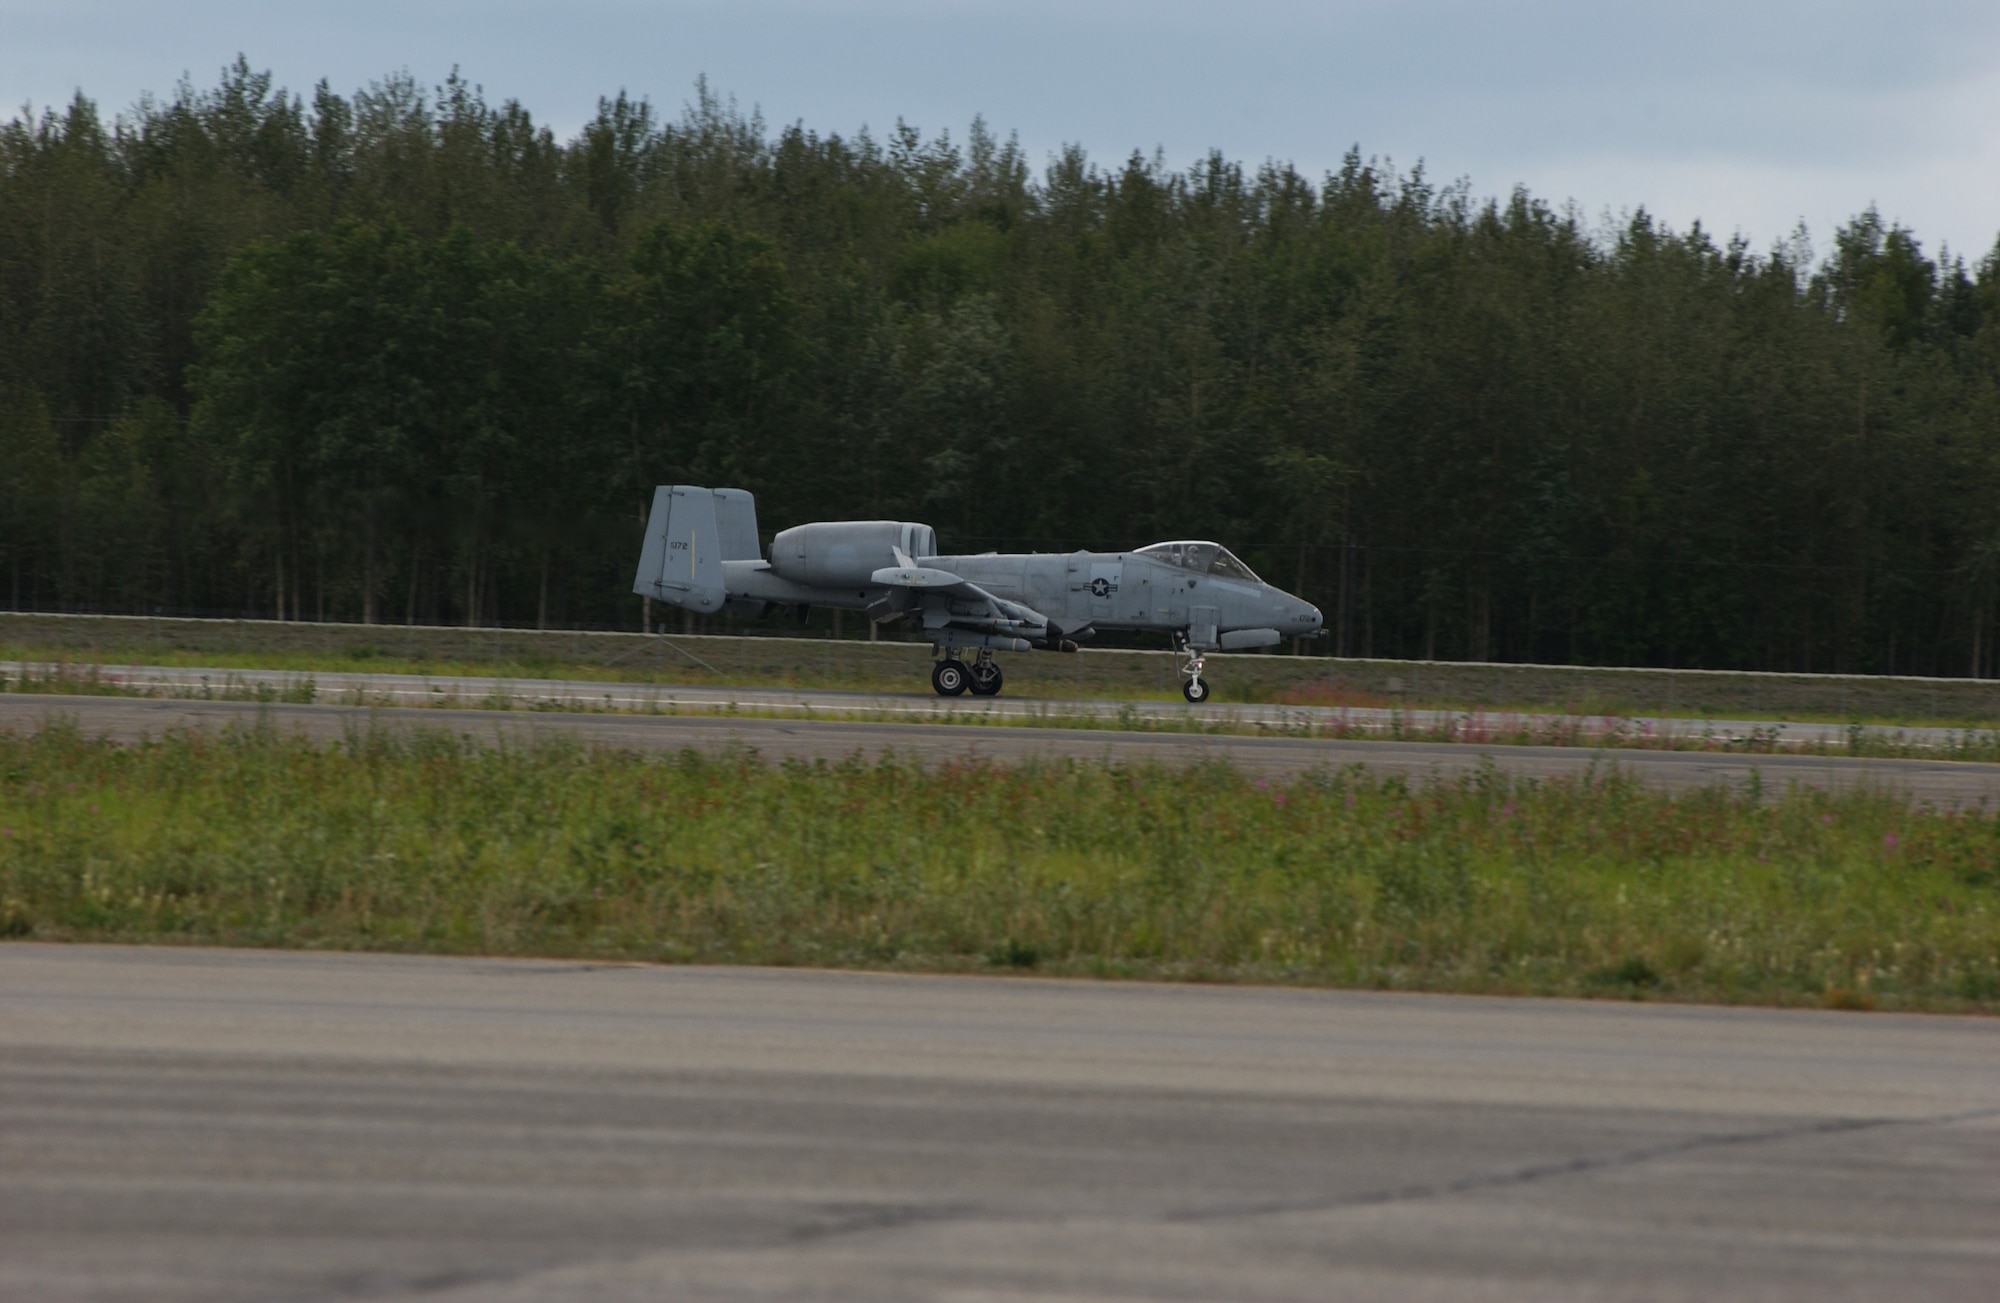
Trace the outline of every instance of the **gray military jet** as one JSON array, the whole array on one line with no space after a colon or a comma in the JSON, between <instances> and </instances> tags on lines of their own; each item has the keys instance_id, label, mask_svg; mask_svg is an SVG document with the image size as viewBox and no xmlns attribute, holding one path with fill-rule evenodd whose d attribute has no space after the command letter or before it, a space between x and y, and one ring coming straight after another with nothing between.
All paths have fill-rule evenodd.
<instances>
[{"instance_id":1,"label":"gray military jet","mask_svg":"<svg viewBox=\"0 0 2000 1303\"><path fill-rule=\"evenodd\" d=\"M1171 635L1187 701L1200 704L1211 694L1203 675L1207 654L1274 646L1287 636L1317 636L1323 632L1319 609L1264 582L1227 549L1211 541L1162 542L1128 552L938 555L935 531L925 524L885 521L819 522L795 526L776 534L768 560L761 555L753 495L743 490L677 485L656 488L633 591L702 614L724 610L759 615L785 605L804 613L813 605L861 611L876 623L915 618L935 650L932 684L939 695L997 695L1004 681L994 651L1073 650L1100 629L1151 630Z\"/></svg>"}]
</instances>

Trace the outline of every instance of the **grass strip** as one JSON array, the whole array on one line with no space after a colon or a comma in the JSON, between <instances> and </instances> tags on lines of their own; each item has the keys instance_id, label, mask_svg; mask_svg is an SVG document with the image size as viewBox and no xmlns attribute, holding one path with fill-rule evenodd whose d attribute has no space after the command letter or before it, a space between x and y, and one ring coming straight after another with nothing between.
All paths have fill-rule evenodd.
<instances>
[{"instance_id":1,"label":"grass strip","mask_svg":"<svg viewBox=\"0 0 2000 1303\"><path fill-rule=\"evenodd\" d=\"M1271 784L1214 764L1180 770L1095 763L769 765L749 755L650 757L554 742L498 749L439 734L357 733L331 747L263 729L185 735L125 748L60 727L0 738L0 936L967 971L987 970L1406 989L1996 1012L2000 1002L2000 816L1913 808L1887 795L1798 792L1761 804L1720 789L1679 796L1652 792L1610 771L1579 781L1517 782L1494 770L1420 787L1350 769Z\"/></svg>"}]
</instances>

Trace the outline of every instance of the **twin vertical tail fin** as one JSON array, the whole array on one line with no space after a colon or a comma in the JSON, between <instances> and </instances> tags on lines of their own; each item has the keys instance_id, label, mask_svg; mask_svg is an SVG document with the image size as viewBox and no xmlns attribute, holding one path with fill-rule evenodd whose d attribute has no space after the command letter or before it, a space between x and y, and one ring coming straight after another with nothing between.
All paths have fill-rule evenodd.
<instances>
[{"instance_id":1,"label":"twin vertical tail fin","mask_svg":"<svg viewBox=\"0 0 2000 1303\"><path fill-rule=\"evenodd\" d=\"M761 561L762 557L753 494L741 489L717 489L713 491L723 561Z\"/></svg>"},{"instance_id":2,"label":"twin vertical tail fin","mask_svg":"<svg viewBox=\"0 0 2000 1303\"><path fill-rule=\"evenodd\" d=\"M656 487L634 586L635 593L697 612L712 613L721 609L727 599L722 561L760 559L753 497L743 490L674 485Z\"/></svg>"}]
</instances>

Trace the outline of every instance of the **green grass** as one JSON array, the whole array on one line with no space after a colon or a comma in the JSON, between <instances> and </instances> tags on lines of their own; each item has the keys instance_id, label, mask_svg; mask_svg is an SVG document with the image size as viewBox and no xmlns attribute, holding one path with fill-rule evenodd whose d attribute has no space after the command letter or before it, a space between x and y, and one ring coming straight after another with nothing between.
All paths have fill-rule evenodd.
<instances>
[{"instance_id":1,"label":"green grass","mask_svg":"<svg viewBox=\"0 0 2000 1303\"><path fill-rule=\"evenodd\" d=\"M1214 765L1181 771L1101 765L764 764L748 756L653 758L560 745L488 750L440 735L357 734L330 748L264 731L185 736L124 748L59 728L0 738L0 935L15 937L1014 972L1882 1008L2000 1011L2000 817L1911 809L1887 796L1796 793L1762 804L1718 790L1675 798L1609 775L1578 782L1517 783L1495 772L1422 789L1342 771L1271 785Z\"/></svg>"}]
</instances>

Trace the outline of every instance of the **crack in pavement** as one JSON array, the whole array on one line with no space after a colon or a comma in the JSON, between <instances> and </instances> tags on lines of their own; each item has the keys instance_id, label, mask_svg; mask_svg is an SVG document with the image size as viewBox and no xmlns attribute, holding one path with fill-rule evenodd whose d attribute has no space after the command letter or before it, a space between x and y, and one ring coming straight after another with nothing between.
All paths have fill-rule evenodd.
<instances>
[{"instance_id":1,"label":"crack in pavement","mask_svg":"<svg viewBox=\"0 0 2000 1303\"><path fill-rule=\"evenodd\" d=\"M558 1261L533 1263L506 1269L453 1269L395 1281L376 1276L345 1279L290 1296L303 1302L332 1299L387 1299L444 1294L467 1288L517 1285L584 1267L631 1267L683 1251L653 1248L637 1252L607 1255L583 1255ZM721 1249L707 1248L686 1251L704 1254L761 1254L785 1248L807 1246L846 1236L902 1228L919 1224L977 1219L982 1210L961 1204L927 1208L907 1204L881 1205L842 1203L822 1205L806 1210L804 1223L778 1229L755 1244ZM1030 1222L1047 1219L1021 1219Z\"/></svg>"},{"instance_id":2,"label":"crack in pavement","mask_svg":"<svg viewBox=\"0 0 2000 1303\"><path fill-rule=\"evenodd\" d=\"M819 1211L831 1215L825 1223L795 1227L784 1237L790 1245L805 1245L878 1230L895 1230L926 1223L969 1220L978 1218L983 1210L975 1206L955 1205L927 1208L907 1204L875 1206L860 1204L827 1206Z\"/></svg>"},{"instance_id":3,"label":"crack in pavement","mask_svg":"<svg viewBox=\"0 0 2000 1303\"><path fill-rule=\"evenodd\" d=\"M1901 1127L1936 1127L2000 1117L2000 1106L1915 1118L1844 1118L1738 1132L1708 1133L1642 1147L1465 1176L1454 1179L1330 1197L1219 1205L1133 1217L1062 1214L1047 1216L960 1203L926 1207L905 1203L882 1205L851 1203L822 1204L804 1211L805 1216L752 1244L693 1250L704 1255L762 1254L777 1250L812 1247L846 1237L947 1223L985 1222L999 1225L1061 1227L1108 1221L1136 1225L1188 1225L1424 1201L1483 1190L1529 1185L1579 1174L1630 1167L1693 1152L1819 1136L1851 1134ZM394 1298L443 1294L466 1288L513 1286L589 1266L617 1268L680 1255L681 1250L653 1248L637 1252L535 1263L505 1270L449 1270L398 1281L379 1277L352 1277L295 1295L302 1299Z\"/></svg>"},{"instance_id":4,"label":"crack in pavement","mask_svg":"<svg viewBox=\"0 0 2000 1303\"><path fill-rule=\"evenodd\" d=\"M1838 1119L1751 1131L1707 1134L1609 1154L1599 1154L1434 1182L1318 1199L1278 1200L1188 1209L1167 1214L1159 1220L1171 1223L1197 1223L1413 1202L1481 1190L1529 1184L1576 1174L1635 1166L1686 1153L1736 1146L1767 1143L1812 1136L1841 1134L1896 1127L1942 1126L2000 1116L2000 1107L1930 1117Z\"/></svg>"}]
</instances>

